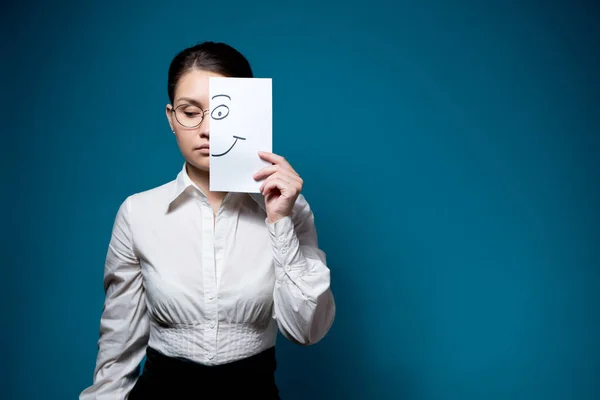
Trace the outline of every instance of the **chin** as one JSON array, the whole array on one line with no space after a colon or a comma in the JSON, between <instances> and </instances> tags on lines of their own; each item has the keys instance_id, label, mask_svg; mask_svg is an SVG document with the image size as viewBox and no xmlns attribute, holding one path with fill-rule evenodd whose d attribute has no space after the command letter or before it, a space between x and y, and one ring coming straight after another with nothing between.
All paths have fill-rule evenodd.
<instances>
[{"instance_id":1,"label":"chin","mask_svg":"<svg viewBox=\"0 0 600 400\"><path fill-rule=\"evenodd\" d=\"M208 156L199 159L196 157L187 158L187 162L195 168L199 170L208 172L209 170L209 164L210 164Z\"/></svg>"}]
</instances>

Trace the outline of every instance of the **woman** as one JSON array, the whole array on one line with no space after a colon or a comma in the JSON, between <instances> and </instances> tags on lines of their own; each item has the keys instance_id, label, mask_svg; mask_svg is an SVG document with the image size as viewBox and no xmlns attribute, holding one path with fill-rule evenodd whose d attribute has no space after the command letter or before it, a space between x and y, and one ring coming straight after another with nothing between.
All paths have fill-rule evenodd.
<instances>
[{"instance_id":1,"label":"woman","mask_svg":"<svg viewBox=\"0 0 600 400\"><path fill-rule=\"evenodd\" d=\"M103 399L151 399L240 398L279 399L274 377L276 365L274 348L278 331L294 343L305 345L316 343L326 335L334 319L335 305L330 288L330 272L325 263L325 256L318 246L313 214L301 192L303 180L285 159L272 153L256 154L271 164L255 174L254 179L262 181L260 194L209 192L209 146L210 141L209 80L212 76L253 77L251 67L242 54L226 44L206 42L184 50L173 59L169 69L168 88L170 103L166 107L166 116L185 161L183 168L174 180L158 187L127 197L118 209L106 258L104 281L106 296L100 323L100 334L93 384L81 393L80 400ZM146 359L143 371L139 376L139 366L145 354Z\"/></svg>"}]
</instances>

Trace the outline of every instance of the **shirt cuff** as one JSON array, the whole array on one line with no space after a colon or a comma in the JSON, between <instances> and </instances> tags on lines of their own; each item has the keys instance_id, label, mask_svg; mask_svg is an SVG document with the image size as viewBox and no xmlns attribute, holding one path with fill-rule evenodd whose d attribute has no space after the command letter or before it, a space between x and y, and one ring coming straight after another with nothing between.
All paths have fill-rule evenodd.
<instances>
[{"instance_id":1,"label":"shirt cuff","mask_svg":"<svg viewBox=\"0 0 600 400\"><path fill-rule=\"evenodd\" d=\"M286 274L292 278L301 276L308 271L307 264L303 258L299 241L297 237L291 216L286 216L273 223L267 223L272 246L275 265L276 278L280 281L284 279Z\"/></svg>"}]
</instances>

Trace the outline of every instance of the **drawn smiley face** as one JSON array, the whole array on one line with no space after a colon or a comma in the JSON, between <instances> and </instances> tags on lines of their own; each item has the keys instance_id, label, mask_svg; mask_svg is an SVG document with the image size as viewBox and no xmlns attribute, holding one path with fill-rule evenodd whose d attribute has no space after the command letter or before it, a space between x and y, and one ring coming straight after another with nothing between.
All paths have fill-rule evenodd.
<instances>
[{"instance_id":1,"label":"drawn smiley face","mask_svg":"<svg viewBox=\"0 0 600 400\"><path fill-rule=\"evenodd\" d=\"M211 118L214 120L222 120L229 115L229 107L225 104L221 104L214 108L211 112ZM214 157L219 157L223 156L227 154L232 150L239 140L246 140L246 138L234 135L231 136L235 139L230 147L224 152L215 154L210 154ZM224 94L218 94L214 96L213 95L212 99L219 98L227 99L231 102L231 96Z\"/></svg>"}]
</instances>

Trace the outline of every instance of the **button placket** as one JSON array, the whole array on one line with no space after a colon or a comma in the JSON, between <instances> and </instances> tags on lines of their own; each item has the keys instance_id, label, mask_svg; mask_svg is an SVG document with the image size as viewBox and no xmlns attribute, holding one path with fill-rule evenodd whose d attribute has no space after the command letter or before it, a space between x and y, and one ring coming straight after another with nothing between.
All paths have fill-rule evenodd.
<instances>
[{"instance_id":1,"label":"button placket","mask_svg":"<svg viewBox=\"0 0 600 400\"><path fill-rule=\"evenodd\" d=\"M213 212L212 207L207 203L203 202L202 206L203 234L203 263L202 267L204 287L204 294L205 314L208 322L204 328L204 341L206 345L207 356L209 360L214 359L217 351L217 340L216 329L212 329L211 324L215 324L218 316L218 303L216 300L217 287L216 286L214 241L215 243Z\"/></svg>"}]
</instances>

